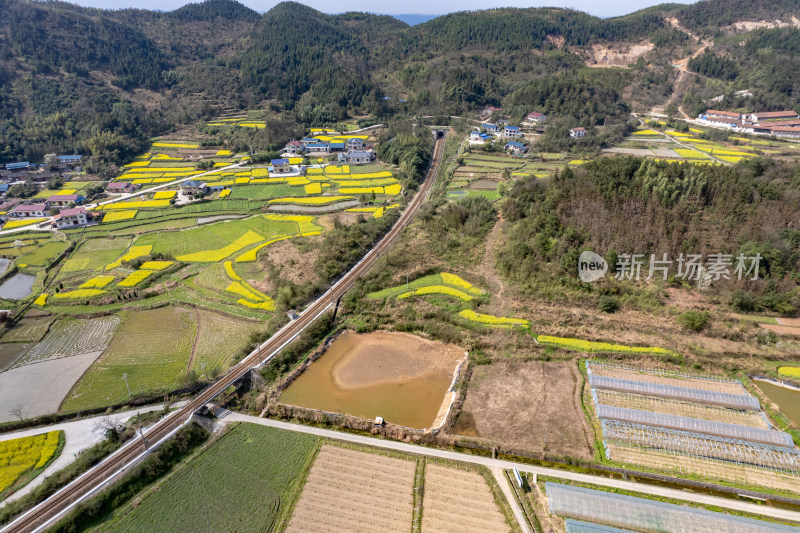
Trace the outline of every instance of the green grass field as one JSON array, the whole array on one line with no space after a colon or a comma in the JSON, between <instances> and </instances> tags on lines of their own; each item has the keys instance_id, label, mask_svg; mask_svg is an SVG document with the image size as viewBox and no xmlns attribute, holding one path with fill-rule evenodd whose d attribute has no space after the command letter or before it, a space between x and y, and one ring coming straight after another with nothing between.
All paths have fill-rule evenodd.
<instances>
[{"instance_id":1,"label":"green grass field","mask_svg":"<svg viewBox=\"0 0 800 533\"><path fill-rule=\"evenodd\" d=\"M66 273L92 270L90 271L100 270L120 256L128 247L130 243L130 239L92 239L87 241L66 260L61 270L62 273Z\"/></svg>"},{"instance_id":2,"label":"green grass field","mask_svg":"<svg viewBox=\"0 0 800 533\"><path fill-rule=\"evenodd\" d=\"M290 186L282 184L274 185L243 185L233 186L230 198L237 199L265 200L282 197L305 196L305 191L303 186Z\"/></svg>"},{"instance_id":3,"label":"green grass field","mask_svg":"<svg viewBox=\"0 0 800 533\"><path fill-rule=\"evenodd\" d=\"M16 261L17 265L36 266L45 266L48 264L67 248L68 244L65 242L47 242L25 254Z\"/></svg>"},{"instance_id":4,"label":"green grass field","mask_svg":"<svg viewBox=\"0 0 800 533\"><path fill-rule=\"evenodd\" d=\"M62 404L62 411L75 411L115 404L128 400L128 393L122 375L126 373L132 392L138 394L173 390L182 386L197 330L197 321L193 310L168 306L156 309L121 313L122 322L105 352L88 370Z\"/></svg>"},{"instance_id":5,"label":"green grass field","mask_svg":"<svg viewBox=\"0 0 800 533\"><path fill-rule=\"evenodd\" d=\"M107 530L114 533L155 532L173 532L177 528L184 531L217 531L258 532L279 530L288 520L295 501L300 491L304 472L309 466L317 441L316 437L250 424L240 424L158 487L141 496L143 500L133 509L127 508L117 512L119 520Z\"/></svg>"},{"instance_id":6,"label":"green grass field","mask_svg":"<svg viewBox=\"0 0 800 533\"><path fill-rule=\"evenodd\" d=\"M258 321L250 321L202 310L198 310L199 321L198 336L195 349L195 355L191 369L204 378L202 363L206 364L206 371L210 372L215 369L221 371L227 370L231 365L238 354L248 343L251 334L263 329L262 323Z\"/></svg>"},{"instance_id":7,"label":"green grass field","mask_svg":"<svg viewBox=\"0 0 800 533\"><path fill-rule=\"evenodd\" d=\"M54 317L42 317L40 318L24 318L13 327L7 330L0 339L3 342L37 342L42 339L50 326L54 321Z\"/></svg>"},{"instance_id":8,"label":"green grass field","mask_svg":"<svg viewBox=\"0 0 800 533\"><path fill-rule=\"evenodd\" d=\"M178 256L226 247L250 231L256 232L265 240L278 235L292 235L297 233L297 225L293 222L271 221L259 216L249 218L219 222L183 231L159 232L149 233L136 239L135 245L153 245L153 253L164 253L174 256Z\"/></svg>"}]
</instances>

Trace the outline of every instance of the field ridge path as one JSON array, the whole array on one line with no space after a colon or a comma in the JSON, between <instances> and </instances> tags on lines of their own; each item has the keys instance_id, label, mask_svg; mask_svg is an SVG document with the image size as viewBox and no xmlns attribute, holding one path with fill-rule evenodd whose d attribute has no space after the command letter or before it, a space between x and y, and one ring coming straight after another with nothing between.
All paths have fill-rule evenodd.
<instances>
[{"instance_id":1,"label":"field ridge path","mask_svg":"<svg viewBox=\"0 0 800 533\"><path fill-rule=\"evenodd\" d=\"M495 467L491 467L490 470L493 476L509 505L510 506L517 523L522 533L534 533L529 525L522 508L513 491L509 484L509 480L502 469Z\"/></svg>"},{"instance_id":2,"label":"field ridge path","mask_svg":"<svg viewBox=\"0 0 800 533\"><path fill-rule=\"evenodd\" d=\"M478 267L477 273L484 279L489 286L490 292L497 298L492 298L490 305L490 309L494 312L505 310L506 306L504 296L506 289L505 285L498 275L495 264L496 262L496 244L505 221L499 216L486 238L485 242L486 244L482 260Z\"/></svg>"},{"instance_id":3,"label":"field ridge path","mask_svg":"<svg viewBox=\"0 0 800 533\"><path fill-rule=\"evenodd\" d=\"M187 364L186 372L189 373L195 359L197 349L198 341L200 337L201 333L202 323L201 318L196 308L192 306L192 310L195 316L197 323L197 327L194 338L191 351L190 358Z\"/></svg>"}]
</instances>

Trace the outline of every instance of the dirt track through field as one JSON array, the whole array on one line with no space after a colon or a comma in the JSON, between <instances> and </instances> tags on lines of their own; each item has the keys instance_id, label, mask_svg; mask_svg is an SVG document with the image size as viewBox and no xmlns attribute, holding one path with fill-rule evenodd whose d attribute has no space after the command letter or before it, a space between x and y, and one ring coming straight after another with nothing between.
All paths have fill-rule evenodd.
<instances>
[{"instance_id":1,"label":"dirt track through field","mask_svg":"<svg viewBox=\"0 0 800 533\"><path fill-rule=\"evenodd\" d=\"M310 472L287 529L287 533L305 533L338 531L351 533L362 532L408 532L411 528L413 513L413 485L415 476L416 462L329 445L324 445L320 451Z\"/></svg>"},{"instance_id":2,"label":"dirt track through field","mask_svg":"<svg viewBox=\"0 0 800 533\"><path fill-rule=\"evenodd\" d=\"M425 470L425 489L423 502L422 533L477 533L510 531L503 515L499 510L485 479L479 473L428 463Z\"/></svg>"}]
</instances>

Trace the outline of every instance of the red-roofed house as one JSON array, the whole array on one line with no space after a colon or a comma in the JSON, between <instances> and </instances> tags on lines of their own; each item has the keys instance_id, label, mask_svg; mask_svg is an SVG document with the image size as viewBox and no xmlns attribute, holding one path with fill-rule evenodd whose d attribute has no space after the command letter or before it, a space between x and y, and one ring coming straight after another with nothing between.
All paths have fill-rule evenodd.
<instances>
[{"instance_id":1,"label":"red-roofed house","mask_svg":"<svg viewBox=\"0 0 800 533\"><path fill-rule=\"evenodd\" d=\"M61 229L86 225L88 221L87 215L84 207L75 207L77 208L64 209L54 218L54 225L59 229Z\"/></svg>"},{"instance_id":2,"label":"red-roofed house","mask_svg":"<svg viewBox=\"0 0 800 533\"><path fill-rule=\"evenodd\" d=\"M113 182L106 186L106 191L110 193L131 193L135 191L142 186L138 184L129 183L125 182Z\"/></svg>"},{"instance_id":3,"label":"red-roofed house","mask_svg":"<svg viewBox=\"0 0 800 533\"><path fill-rule=\"evenodd\" d=\"M48 217L49 215L47 205L43 203L41 204L34 204L18 205L8 212L8 216L14 218Z\"/></svg>"},{"instance_id":4,"label":"red-roofed house","mask_svg":"<svg viewBox=\"0 0 800 533\"><path fill-rule=\"evenodd\" d=\"M71 194L67 195L55 195L48 197L47 204L52 207L68 207L72 204L79 205L85 201L85 197L81 195L75 194Z\"/></svg>"},{"instance_id":5,"label":"red-roofed house","mask_svg":"<svg viewBox=\"0 0 800 533\"><path fill-rule=\"evenodd\" d=\"M569 131L569 133L570 137L575 138L581 138L586 136L587 132L584 128L580 127L578 128L574 128Z\"/></svg>"},{"instance_id":6,"label":"red-roofed house","mask_svg":"<svg viewBox=\"0 0 800 533\"><path fill-rule=\"evenodd\" d=\"M776 120L793 120L800 119L800 115L793 111L777 111L775 112L760 112L751 114L751 118L753 122L758 122Z\"/></svg>"},{"instance_id":7,"label":"red-roofed house","mask_svg":"<svg viewBox=\"0 0 800 533\"><path fill-rule=\"evenodd\" d=\"M777 137L792 138L800 138L800 128L781 126L771 128L772 134Z\"/></svg>"},{"instance_id":8,"label":"red-roofed house","mask_svg":"<svg viewBox=\"0 0 800 533\"><path fill-rule=\"evenodd\" d=\"M708 110L703 114L709 118L719 118L740 120L742 118L740 113L716 110Z\"/></svg>"},{"instance_id":9,"label":"red-roofed house","mask_svg":"<svg viewBox=\"0 0 800 533\"><path fill-rule=\"evenodd\" d=\"M522 124L526 126L534 126L539 124L543 124L546 120L546 115L538 112L530 112L522 123Z\"/></svg>"},{"instance_id":10,"label":"red-roofed house","mask_svg":"<svg viewBox=\"0 0 800 533\"><path fill-rule=\"evenodd\" d=\"M297 140L291 140L286 145L283 150L284 153L297 154L303 152L303 143Z\"/></svg>"}]
</instances>

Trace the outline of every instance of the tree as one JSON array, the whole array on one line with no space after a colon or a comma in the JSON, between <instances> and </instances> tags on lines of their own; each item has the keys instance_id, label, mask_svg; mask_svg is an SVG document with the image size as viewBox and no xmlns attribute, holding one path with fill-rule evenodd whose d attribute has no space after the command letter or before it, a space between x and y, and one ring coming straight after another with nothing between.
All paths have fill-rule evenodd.
<instances>
[{"instance_id":1,"label":"tree","mask_svg":"<svg viewBox=\"0 0 800 533\"><path fill-rule=\"evenodd\" d=\"M9 414L17 418L21 421L25 420L23 414L24 410L23 406L19 405L18 405L10 409L9 410Z\"/></svg>"},{"instance_id":2,"label":"tree","mask_svg":"<svg viewBox=\"0 0 800 533\"><path fill-rule=\"evenodd\" d=\"M53 153L45 154L43 162L47 166L49 170L57 166L59 162L57 154Z\"/></svg>"}]
</instances>

